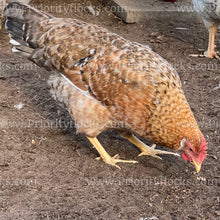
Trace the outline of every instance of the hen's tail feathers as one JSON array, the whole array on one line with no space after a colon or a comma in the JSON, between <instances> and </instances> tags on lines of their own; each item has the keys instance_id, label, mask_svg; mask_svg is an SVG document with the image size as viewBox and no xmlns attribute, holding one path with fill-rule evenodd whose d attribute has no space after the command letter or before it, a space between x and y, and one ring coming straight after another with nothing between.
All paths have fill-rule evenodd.
<instances>
[{"instance_id":1,"label":"hen's tail feathers","mask_svg":"<svg viewBox=\"0 0 220 220\"><path fill-rule=\"evenodd\" d=\"M39 30L39 23L44 20L54 17L45 13L41 12L34 8L19 2L12 2L6 6L4 10L5 22L5 27L8 32L10 35L11 39L10 43L14 46L13 48L13 52L25 56L29 56L33 51L34 50L30 48L37 48L38 46L38 41L43 32Z\"/></svg>"}]
</instances>

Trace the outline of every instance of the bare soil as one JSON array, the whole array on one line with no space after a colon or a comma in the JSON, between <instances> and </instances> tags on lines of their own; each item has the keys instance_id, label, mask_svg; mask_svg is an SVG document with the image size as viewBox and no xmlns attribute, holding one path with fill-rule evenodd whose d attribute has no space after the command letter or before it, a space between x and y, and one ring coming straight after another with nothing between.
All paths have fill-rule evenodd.
<instances>
[{"instance_id":1,"label":"bare soil","mask_svg":"<svg viewBox=\"0 0 220 220\"><path fill-rule=\"evenodd\" d=\"M59 11L52 11L54 15L72 17L98 24L129 39L149 46L175 66L180 75L185 93L199 124L209 143L208 156L204 163L200 173L196 174L193 166L182 159L169 156L163 156L163 160L147 157L137 157L139 151L130 143L119 136L116 132L110 131L104 133L99 136L100 141L111 156L119 153L121 158L138 160L138 165L120 164L121 170L107 165L100 161L94 159L99 155L84 136L76 133L73 122L67 112L51 98L46 81L51 73L34 65L26 59L13 55L8 44L8 37L3 29L0 34L0 190L0 219L130 219L210 219L218 219L220 214L219 208L220 198L219 182L220 132L220 76L219 71L220 61L215 59L197 58L190 58L189 54L198 53L198 48L206 49L208 40L208 33L202 23L176 23L172 17L169 23L159 22L149 22L138 24L126 24L107 11L102 11L97 17L85 10L72 13L69 9L66 13L63 8ZM39 7L55 5L67 6L74 1L39 1L30 2ZM75 1L78 7L90 4L85 1ZM216 41L217 49L220 49L219 33ZM92 5L100 7L100 2L93 0Z\"/></svg>"}]
</instances>

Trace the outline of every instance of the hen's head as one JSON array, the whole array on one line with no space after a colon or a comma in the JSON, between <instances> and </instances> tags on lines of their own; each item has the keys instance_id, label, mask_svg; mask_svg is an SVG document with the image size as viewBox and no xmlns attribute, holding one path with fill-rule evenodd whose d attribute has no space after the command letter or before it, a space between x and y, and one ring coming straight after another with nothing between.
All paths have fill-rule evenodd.
<instances>
[{"instance_id":1,"label":"hen's head","mask_svg":"<svg viewBox=\"0 0 220 220\"><path fill-rule=\"evenodd\" d=\"M184 138L180 143L180 148L183 152L182 156L184 160L188 160L189 162L193 162L194 166L195 165L197 172L199 172L201 168L201 165L203 161L206 157L207 153L207 143L203 137L202 137L198 146L194 146L194 144L188 140Z\"/></svg>"}]
</instances>

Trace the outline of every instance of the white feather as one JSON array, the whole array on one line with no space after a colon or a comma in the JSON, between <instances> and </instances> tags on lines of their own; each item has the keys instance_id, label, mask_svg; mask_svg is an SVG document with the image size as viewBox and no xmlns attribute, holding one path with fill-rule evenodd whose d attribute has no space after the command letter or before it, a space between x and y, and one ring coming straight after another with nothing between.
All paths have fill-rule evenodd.
<instances>
[{"instance_id":1,"label":"white feather","mask_svg":"<svg viewBox=\"0 0 220 220\"><path fill-rule=\"evenodd\" d=\"M14 46L12 49L13 54L14 53L20 52L22 51L17 50Z\"/></svg>"},{"instance_id":2,"label":"white feather","mask_svg":"<svg viewBox=\"0 0 220 220\"><path fill-rule=\"evenodd\" d=\"M25 26L27 25L23 24L22 29L24 32L25 30Z\"/></svg>"},{"instance_id":3,"label":"white feather","mask_svg":"<svg viewBox=\"0 0 220 220\"><path fill-rule=\"evenodd\" d=\"M100 102L90 95L89 92L84 91L79 88L70 81L65 75L61 74L63 78L69 82L73 87L79 91L88 98L89 98L95 101L100 104Z\"/></svg>"},{"instance_id":4,"label":"white feather","mask_svg":"<svg viewBox=\"0 0 220 220\"><path fill-rule=\"evenodd\" d=\"M10 44L15 45L13 46L17 46L21 45L21 44L13 39L10 39Z\"/></svg>"},{"instance_id":5,"label":"white feather","mask_svg":"<svg viewBox=\"0 0 220 220\"><path fill-rule=\"evenodd\" d=\"M24 106L24 104L20 102L19 104L14 105L14 109L15 108L19 110L21 110Z\"/></svg>"}]
</instances>

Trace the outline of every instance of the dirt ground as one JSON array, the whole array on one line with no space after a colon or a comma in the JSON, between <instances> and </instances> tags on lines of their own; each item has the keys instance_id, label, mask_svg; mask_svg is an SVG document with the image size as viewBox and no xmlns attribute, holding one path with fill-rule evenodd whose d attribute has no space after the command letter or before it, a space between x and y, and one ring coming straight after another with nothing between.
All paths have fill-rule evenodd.
<instances>
[{"instance_id":1,"label":"dirt ground","mask_svg":"<svg viewBox=\"0 0 220 220\"><path fill-rule=\"evenodd\" d=\"M62 11L51 11L59 17L67 16L98 24L129 39L149 46L175 66L180 75L185 93L201 129L209 143L208 156L204 162L201 173L196 174L193 166L182 159L164 155L162 162L154 158L144 157L137 158L139 151L131 144L119 136L116 132L109 131L99 135L99 139L111 156L119 153L121 158L139 160L136 165L120 164L121 170L107 165L100 161L94 159L99 155L84 136L75 132L74 125L66 110L62 109L51 97L46 81L51 73L39 68L25 59L12 54L5 31L1 31L0 38L0 170L0 219L124 219L158 219L162 220L177 219L218 219L220 215L219 165L220 149L220 61L215 59L211 60L204 58L190 58L189 54L198 53L198 48L206 49L208 40L208 34L202 23L175 23L173 19L168 23L161 22L155 23L149 22L138 24L126 24L107 11L102 11L97 17L84 10L72 13ZM50 1L33 1L30 3L47 10ZM68 6L72 1L53 1L52 5ZM80 6L90 5L85 1L75 1ZM219 33L216 41L217 47L220 51ZM94 0L92 4L98 7L100 3Z\"/></svg>"}]
</instances>

